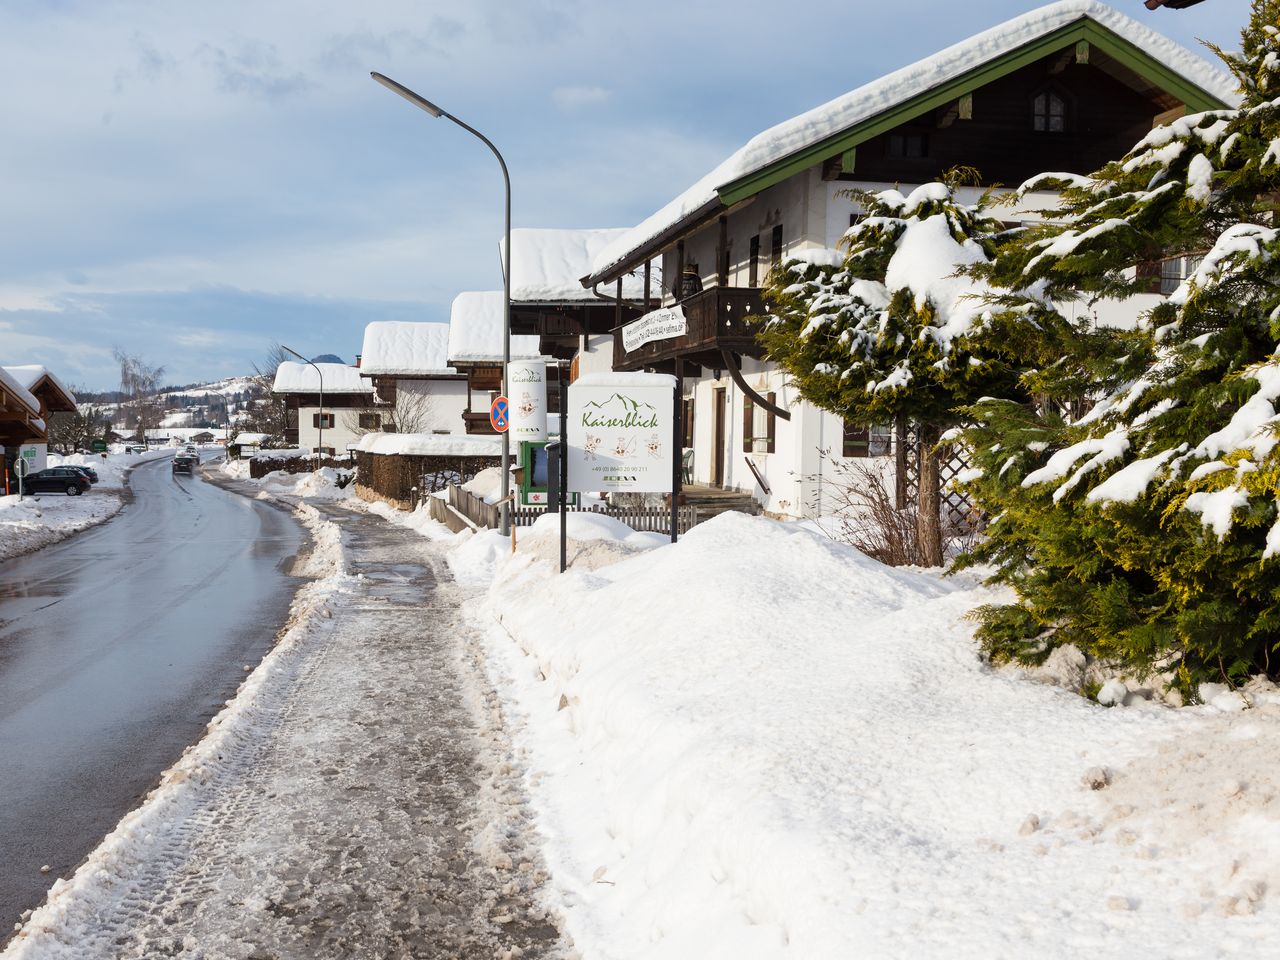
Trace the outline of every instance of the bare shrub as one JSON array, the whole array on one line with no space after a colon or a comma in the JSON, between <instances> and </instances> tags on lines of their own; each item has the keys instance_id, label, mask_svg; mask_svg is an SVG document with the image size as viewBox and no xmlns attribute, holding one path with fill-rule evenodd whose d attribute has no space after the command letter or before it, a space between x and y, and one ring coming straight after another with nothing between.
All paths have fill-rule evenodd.
<instances>
[{"instance_id":1,"label":"bare shrub","mask_svg":"<svg viewBox=\"0 0 1280 960\"><path fill-rule=\"evenodd\" d=\"M892 566L919 565L924 561L917 529L915 503L901 510L897 508L894 495L886 486L881 469L875 460L849 460L833 458L824 450L820 455L832 472L824 478L821 490L821 502L813 504L818 514L829 518L828 529L833 538L850 545L878 561Z\"/></svg>"}]
</instances>

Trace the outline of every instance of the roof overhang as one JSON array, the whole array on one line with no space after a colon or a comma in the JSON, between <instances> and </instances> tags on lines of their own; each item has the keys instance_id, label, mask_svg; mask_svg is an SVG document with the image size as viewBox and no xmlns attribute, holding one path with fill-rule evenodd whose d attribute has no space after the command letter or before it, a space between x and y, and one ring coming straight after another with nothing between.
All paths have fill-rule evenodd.
<instances>
[{"instance_id":1,"label":"roof overhang","mask_svg":"<svg viewBox=\"0 0 1280 960\"><path fill-rule=\"evenodd\" d=\"M1014 48L954 78L912 96L837 133L802 148L755 171L716 187L717 197L684 216L603 271L582 278L586 287L616 279L728 210L772 186L973 91L1048 56L1084 42L1183 103L1189 113L1228 108L1228 103L1130 42L1085 15L1055 30Z\"/></svg>"}]
</instances>

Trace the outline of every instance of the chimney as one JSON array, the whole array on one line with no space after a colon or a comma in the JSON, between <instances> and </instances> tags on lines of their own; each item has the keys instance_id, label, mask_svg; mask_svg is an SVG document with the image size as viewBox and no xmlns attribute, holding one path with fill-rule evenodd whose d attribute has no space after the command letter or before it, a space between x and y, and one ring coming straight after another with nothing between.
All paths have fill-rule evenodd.
<instances>
[{"instance_id":1,"label":"chimney","mask_svg":"<svg viewBox=\"0 0 1280 960\"><path fill-rule=\"evenodd\" d=\"M361 355L356 353L355 360L355 365L354 363L355 368L360 368L361 364Z\"/></svg>"}]
</instances>

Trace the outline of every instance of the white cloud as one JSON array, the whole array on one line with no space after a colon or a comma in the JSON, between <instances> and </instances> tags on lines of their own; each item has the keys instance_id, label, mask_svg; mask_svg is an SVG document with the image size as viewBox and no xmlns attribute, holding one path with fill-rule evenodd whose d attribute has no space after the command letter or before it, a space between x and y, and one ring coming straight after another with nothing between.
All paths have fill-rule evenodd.
<instances>
[{"instance_id":1,"label":"white cloud","mask_svg":"<svg viewBox=\"0 0 1280 960\"><path fill-rule=\"evenodd\" d=\"M609 102L612 97L612 90L599 86L562 86L554 89L551 95L553 101L559 109L569 112L589 107L601 106Z\"/></svg>"}]
</instances>

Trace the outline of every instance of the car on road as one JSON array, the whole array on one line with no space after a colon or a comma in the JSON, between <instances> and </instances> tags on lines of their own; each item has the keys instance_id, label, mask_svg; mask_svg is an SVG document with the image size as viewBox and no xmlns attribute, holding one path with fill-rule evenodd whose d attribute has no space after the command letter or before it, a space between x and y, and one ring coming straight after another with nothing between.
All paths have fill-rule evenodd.
<instances>
[{"instance_id":1,"label":"car on road","mask_svg":"<svg viewBox=\"0 0 1280 960\"><path fill-rule=\"evenodd\" d=\"M91 484L97 484L99 481L99 476L93 468L86 465L67 464L66 466L70 469L78 471L84 474L89 480Z\"/></svg>"},{"instance_id":2,"label":"car on road","mask_svg":"<svg viewBox=\"0 0 1280 960\"><path fill-rule=\"evenodd\" d=\"M54 467L32 473L25 477L22 484L25 493L64 493L70 496L78 496L90 489L91 485L89 478L78 470L71 467Z\"/></svg>"},{"instance_id":3,"label":"car on road","mask_svg":"<svg viewBox=\"0 0 1280 960\"><path fill-rule=\"evenodd\" d=\"M174 474L181 473L193 474L196 461L195 457L185 456L175 456L172 463L172 471Z\"/></svg>"}]
</instances>

